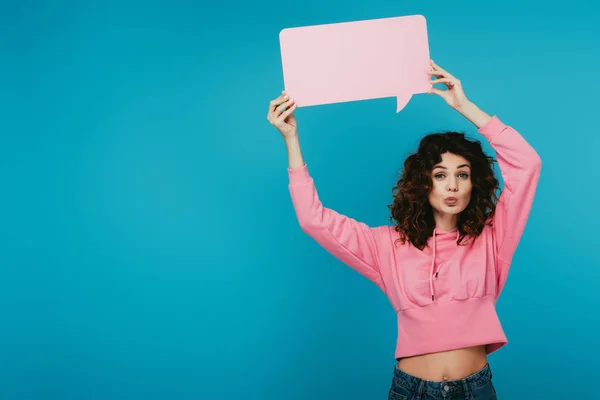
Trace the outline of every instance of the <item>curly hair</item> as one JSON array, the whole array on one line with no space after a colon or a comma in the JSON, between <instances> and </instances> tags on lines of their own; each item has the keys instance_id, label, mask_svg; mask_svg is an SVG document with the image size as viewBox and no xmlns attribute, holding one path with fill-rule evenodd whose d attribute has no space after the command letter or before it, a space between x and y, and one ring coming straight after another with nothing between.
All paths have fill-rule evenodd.
<instances>
[{"instance_id":1,"label":"curly hair","mask_svg":"<svg viewBox=\"0 0 600 400\"><path fill-rule=\"evenodd\" d=\"M390 221L396 221L395 231L400 233L399 241L404 244L407 240L422 251L427 244L427 239L433 235L435 224L432 207L429 201L429 194L433 187L431 175L433 166L442 161L441 154L447 152L464 157L471 163L471 174L472 190L468 206L458 215L457 226L459 234L456 245L461 245L468 235L475 240L482 232L485 224L491 225L491 219L495 212L499 182L494 175L493 168L494 159L484 153L479 141L466 139L463 133L450 131L439 133L432 133L422 137L417 151L405 159L402 175L393 189L393 203L387 206L391 211Z\"/></svg>"}]
</instances>

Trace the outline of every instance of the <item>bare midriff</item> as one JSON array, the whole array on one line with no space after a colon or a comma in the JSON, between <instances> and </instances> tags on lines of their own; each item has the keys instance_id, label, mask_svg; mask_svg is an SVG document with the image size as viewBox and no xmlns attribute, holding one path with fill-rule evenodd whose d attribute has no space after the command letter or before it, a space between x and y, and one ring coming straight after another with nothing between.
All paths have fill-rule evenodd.
<instances>
[{"instance_id":1,"label":"bare midriff","mask_svg":"<svg viewBox=\"0 0 600 400\"><path fill-rule=\"evenodd\" d=\"M425 380L434 381L449 381L462 379L479 371L487 365L487 359L486 346L485 345L427 354L403 358L398 361L398 368L402 371L408 374Z\"/></svg>"}]
</instances>

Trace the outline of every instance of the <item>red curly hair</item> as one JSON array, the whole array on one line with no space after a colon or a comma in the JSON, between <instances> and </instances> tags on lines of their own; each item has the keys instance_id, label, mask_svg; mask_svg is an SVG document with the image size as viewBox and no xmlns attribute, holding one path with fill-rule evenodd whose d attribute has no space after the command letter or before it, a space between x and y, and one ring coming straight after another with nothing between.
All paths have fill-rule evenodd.
<instances>
[{"instance_id":1,"label":"red curly hair","mask_svg":"<svg viewBox=\"0 0 600 400\"><path fill-rule=\"evenodd\" d=\"M418 150L405 160L402 174L393 190L393 203L387 206L391 211L390 221L396 221L395 230L400 233L399 241L404 244L407 240L413 245L421 250L427 245L427 239L433 235L435 224L432 207L427 198L434 185L431 176L433 166L442 161L441 154L447 152L464 157L471 163L471 172L472 190L469 204L458 216L457 226L459 233L457 245L463 244L463 240L469 235L474 241L482 232L485 224L491 225L491 220L494 214L498 197L496 193L500 185L493 172L494 159L484 153L480 141L467 139L464 133L450 131L425 135L419 143Z\"/></svg>"}]
</instances>

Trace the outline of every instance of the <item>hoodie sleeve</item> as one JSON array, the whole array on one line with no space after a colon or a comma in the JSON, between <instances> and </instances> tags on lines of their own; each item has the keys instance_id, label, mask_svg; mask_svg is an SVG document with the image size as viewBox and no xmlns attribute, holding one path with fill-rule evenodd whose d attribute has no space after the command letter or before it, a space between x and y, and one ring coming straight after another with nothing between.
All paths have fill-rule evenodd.
<instances>
[{"instance_id":1,"label":"hoodie sleeve","mask_svg":"<svg viewBox=\"0 0 600 400\"><path fill-rule=\"evenodd\" d=\"M295 212L301 229L332 255L342 262L373 282L385 293L385 289L378 263L377 237L381 228L371 227L323 206L319 198L313 179L310 175L306 163L302 166L292 169L288 168L289 184L289 189Z\"/></svg>"},{"instance_id":2,"label":"hoodie sleeve","mask_svg":"<svg viewBox=\"0 0 600 400\"><path fill-rule=\"evenodd\" d=\"M497 294L499 295L506 281L512 258L524 230L533 202L541 170L541 158L536 152L517 131L501 122L495 115L483 126L479 130L496 152L497 160L504 182L504 188L500 194L493 220L493 234L495 238L495 247L497 258Z\"/></svg>"}]
</instances>

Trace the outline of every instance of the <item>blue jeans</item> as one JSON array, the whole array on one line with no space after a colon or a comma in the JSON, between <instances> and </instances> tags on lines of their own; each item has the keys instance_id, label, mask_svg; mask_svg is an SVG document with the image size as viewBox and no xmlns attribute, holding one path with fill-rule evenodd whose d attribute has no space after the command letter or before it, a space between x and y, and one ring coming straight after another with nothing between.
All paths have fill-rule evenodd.
<instances>
[{"instance_id":1,"label":"blue jeans","mask_svg":"<svg viewBox=\"0 0 600 400\"><path fill-rule=\"evenodd\" d=\"M388 400L432 400L436 399L447 400L496 400L497 398L495 389L492 382L492 373L488 363L483 369L469 376L459 380L447 381L432 381L424 380L406 373L402 371L395 365L392 383L389 393Z\"/></svg>"}]
</instances>

